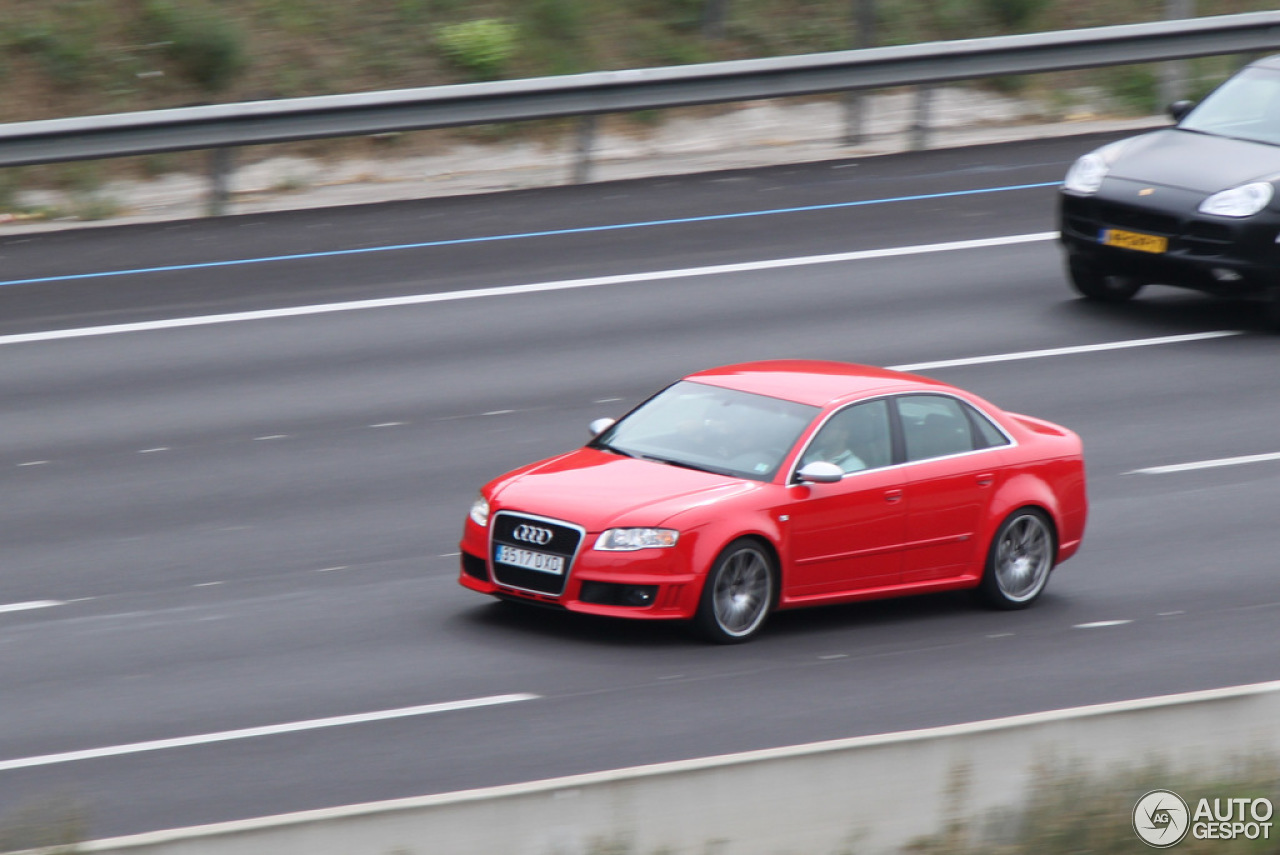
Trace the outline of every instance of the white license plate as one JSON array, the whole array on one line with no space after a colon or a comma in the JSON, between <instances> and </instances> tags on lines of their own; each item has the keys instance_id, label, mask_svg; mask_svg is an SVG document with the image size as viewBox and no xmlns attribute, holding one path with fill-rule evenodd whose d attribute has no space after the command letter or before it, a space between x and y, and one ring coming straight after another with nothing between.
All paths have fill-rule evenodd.
<instances>
[{"instance_id":1,"label":"white license plate","mask_svg":"<svg viewBox=\"0 0 1280 855\"><path fill-rule=\"evenodd\" d=\"M557 575L563 575L565 561L564 557L503 545L498 545L497 550L496 560L502 563L527 569Z\"/></svg>"}]
</instances>

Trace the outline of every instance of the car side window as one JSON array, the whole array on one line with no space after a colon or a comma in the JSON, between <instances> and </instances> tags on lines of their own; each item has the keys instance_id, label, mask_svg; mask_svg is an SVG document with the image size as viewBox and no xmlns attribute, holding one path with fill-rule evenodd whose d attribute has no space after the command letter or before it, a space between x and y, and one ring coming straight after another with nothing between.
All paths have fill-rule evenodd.
<instances>
[{"instance_id":1,"label":"car side window","mask_svg":"<svg viewBox=\"0 0 1280 855\"><path fill-rule=\"evenodd\" d=\"M952 397L936 395L907 395L896 399L901 420L907 461L911 462L967 452L989 446L985 438L976 443L973 427L962 403Z\"/></svg>"},{"instance_id":2,"label":"car side window","mask_svg":"<svg viewBox=\"0 0 1280 855\"><path fill-rule=\"evenodd\" d=\"M987 416L967 404L962 405L977 433L975 444L977 448L987 448L1006 445L1010 445L1010 440L1000 429L995 426Z\"/></svg>"},{"instance_id":3,"label":"car side window","mask_svg":"<svg viewBox=\"0 0 1280 855\"><path fill-rule=\"evenodd\" d=\"M850 472L887 466L892 462L892 451L888 404L886 398L848 406L831 416L816 434L800 460L800 467L816 461L831 462Z\"/></svg>"}]
</instances>

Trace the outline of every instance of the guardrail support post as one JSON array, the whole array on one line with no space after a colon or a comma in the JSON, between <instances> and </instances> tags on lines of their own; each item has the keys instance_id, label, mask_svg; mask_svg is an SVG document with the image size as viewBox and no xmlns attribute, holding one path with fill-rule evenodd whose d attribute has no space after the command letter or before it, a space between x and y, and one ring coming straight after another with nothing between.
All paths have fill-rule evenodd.
<instances>
[{"instance_id":1,"label":"guardrail support post","mask_svg":"<svg viewBox=\"0 0 1280 855\"><path fill-rule=\"evenodd\" d=\"M215 148L210 151L210 191L206 206L206 215L211 216L220 216L225 214L230 192L230 179L233 169L233 151L231 147L224 146Z\"/></svg>"},{"instance_id":2,"label":"guardrail support post","mask_svg":"<svg viewBox=\"0 0 1280 855\"><path fill-rule=\"evenodd\" d=\"M915 116L910 132L910 150L923 150L929 146L931 109L935 87L928 85L918 86L916 93Z\"/></svg>"},{"instance_id":3,"label":"guardrail support post","mask_svg":"<svg viewBox=\"0 0 1280 855\"><path fill-rule=\"evenodd\" d=\"M1172 60L1163 64L1160 71L1159 94L1162 108L1187 95L1187 62L1183 60ZM1168 20L1179 20L1195 17L1195 0L1165 0L1164 18Z\"/></svg>"},{"instance_id":4,"label":"guardrail support post","mask_svg":"<svg viewBox=\"0 0 1280 855\"><path fill-rule=\"evenodd\" d=\"M850 146L859 144L864 140L867 121L868 106L866 97L861 90L846 92L844 97L845 119L844 144ZM853 48L864 49L874 46L876 38L875 29L876 14L875 9L875 0L852 0L851 18L853 22Z\"/></svg>"},{"instance_id":5,"label":"guardrail support post","mask_svg":"<svg viewBox=\"0 0 1280 855\"><path fill-rule=\"evenodd\" d=\"M591 179L592 157L597 125L597 115L592 114L582 116L579 121L576 138L575 162L573 167L572 182L576 184L588 183Z\"/></svg>"}]
</instances>

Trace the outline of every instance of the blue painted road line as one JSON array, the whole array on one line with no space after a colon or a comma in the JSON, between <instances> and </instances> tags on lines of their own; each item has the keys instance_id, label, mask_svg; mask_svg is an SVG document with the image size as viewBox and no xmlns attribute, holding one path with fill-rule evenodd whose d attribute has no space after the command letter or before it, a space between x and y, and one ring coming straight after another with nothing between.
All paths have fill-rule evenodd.
<instances>
[{"instance_id":1,"label":"blue painted road line","mask_svg":"<svg viewBox=\"0 0 1280 855\"><path fill-rule=\"evenodd\" d=\"M476 237L307 253L130 269L92 272L0 281L0 286L11 286L72 281L167 272L175 272L287 261L298 261L386 252L582 234L610 231L803 213L877 205L930 200L1046 188L1058 186L1060 181L1037 183L834 203L669 219Z\"/></svg>"}]
</instances>

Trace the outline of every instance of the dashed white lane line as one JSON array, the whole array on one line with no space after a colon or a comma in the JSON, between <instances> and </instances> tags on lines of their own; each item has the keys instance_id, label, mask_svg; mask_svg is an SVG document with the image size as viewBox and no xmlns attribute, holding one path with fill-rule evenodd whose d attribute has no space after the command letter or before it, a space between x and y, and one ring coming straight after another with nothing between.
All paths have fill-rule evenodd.
<instances>
[{"instance_id":1,"label":"dashed white lane line","mask_svg":"<svg viewBox=\"0 0 1280 855\"><path fill-rule=\"evenodd\" d=\"M1125 474L1159 475L1250 464L1264 462L1280 461L1280 452L1258 454L1196 461L1184 463L1143 468L1129 471Z\"/></svg>"},{"instance_id":2,"label":"dashed white lane line","mask_svg":"<svg viewBox=\"0 0 1280 855\"><path fill-rule=\"evenodd\" d=\"M1072 627L1076 629L1090 629L1103 628L1126 625L1134 622L1130 619L1121 619L1117 620L1106 620L1077 624Z\"/></svg>"},{"instance_id":3,"label":"dashed white lane line","mask_svg":"<svg viewBox=\"0 0 1280 855\"><path fill-rule=\"evenodd\" d=\"M188 747L274 735L360 724L514 703L538 699L538 695L521 693L491 696L473 699L309 720L167 739L156 740L6 760L0 760L0 771L5 771L176 748Z\"/></svg>"},{"instance_id":4,"label":"dashed white lane line","mask_svg":"<svg viewBox=\"0 0 1280 855\"><path fill-rule=\"evenodd\" d=\"M1201 341L1243 335L1241 330L1220 330L1189 334L1117 341L1083 345L996 354L991 355L889 366L893 370L913 372L946 368L1064 356Z\"/></svg>"},{"instance_id":5,"label":"dashed white lane line","mask_svg":"<svg viewBox=\"0 0 1280 855\"><path fill-rule=\"evenodd\" d=\"M0 613L14 612L48 608L66 604L62 601L50 600L39 600L35 601L22 602L7 604L0 604Z\"/></svg>"}]
</instances>

